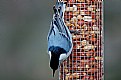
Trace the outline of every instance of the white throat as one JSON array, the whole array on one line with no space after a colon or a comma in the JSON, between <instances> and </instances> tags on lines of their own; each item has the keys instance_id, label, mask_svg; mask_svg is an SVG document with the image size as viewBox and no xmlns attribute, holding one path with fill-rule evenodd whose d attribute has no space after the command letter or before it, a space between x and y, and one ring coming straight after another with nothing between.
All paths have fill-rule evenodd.
<instances>
[{"instance_id":1,"label":"white throat","mask_svg":"<svg viewBox=\"0 0 121 80\"><path fill-rule=\"evenodd\" d=\"M51 60L51 51L49 51L49 54Z\"/></svg>"},{"instance_id":2,"label":"white throat","mask_svg":"<svg viewBox=\"0 0 121 80\"><path fill-rule=\"evenodd\" d=\"M64 60L68 57L67 56L66 54L61 54L59 60L62 61L60 60Z\"/></svg>"}]
</instances>

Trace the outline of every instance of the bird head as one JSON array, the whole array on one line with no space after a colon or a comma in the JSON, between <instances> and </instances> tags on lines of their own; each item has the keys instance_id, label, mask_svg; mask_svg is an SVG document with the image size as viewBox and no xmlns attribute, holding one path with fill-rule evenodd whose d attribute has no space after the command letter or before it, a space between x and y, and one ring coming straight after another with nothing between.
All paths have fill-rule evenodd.
<instances>
[{"instance_id":1,"label":"bird head","mask_svg":"<svg viewBox=\"0 0 121 80\"><path fill-rule=\"evenodd\" d=\"M50 62L50 66L53 71L53 78L55 73L55 72L58 68L60 60L61 58L62 60L64 56L65 56L67 55L62 53L66 53L66 51L59 47L55 47L53 46L49 48Z\"/></svg>"},{"instance_id":2,"label":"bird head","mask_svg":"<svg viewBox=\"0 0 121 80\"><path fill-rule=\"evenodd\" d=\"M50 66L53 71L53 78L55 73L55 72L58 68L59 64L59 56L61 56L56 53L52 51L50 52L51 56L50 61Z\"/></svg>"}]
</instances>

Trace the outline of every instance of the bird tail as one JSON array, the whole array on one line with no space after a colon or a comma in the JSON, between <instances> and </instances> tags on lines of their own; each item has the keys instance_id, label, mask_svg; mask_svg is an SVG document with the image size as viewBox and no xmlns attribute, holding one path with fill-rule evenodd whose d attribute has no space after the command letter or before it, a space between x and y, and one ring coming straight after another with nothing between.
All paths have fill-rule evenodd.
<instances>
[{"instance_id":1,"label":"bird tail","mask_svg":"<svg viewBox=\"0 0 121 80\"><path fill-rule=\"evenodd\" d=\"M55 8L53 9L56 9L56 14L58 14L60 18L63 18L64 19L65 5L64 2L60 1L62 0L57 0L55 7L54 5ZM54 11L55 13L55 10Z\"/></svg>"},{"instance_id":2,"label":"bird tail","mask_svg":"<svg viewBox=\"0 0 121 80\"><path fill-rule=\"evenodd\" d=\"M53 9L54 9L55 15L54 13L53 20L53 24L55 24L59 32L64 33L66 34L69 39L71 39L71 35L70 32L65 24L64 19L64 15L66 4L63 4L65 3L58 0L56 3L56 4Z\"/></svg>"}]
</instances>

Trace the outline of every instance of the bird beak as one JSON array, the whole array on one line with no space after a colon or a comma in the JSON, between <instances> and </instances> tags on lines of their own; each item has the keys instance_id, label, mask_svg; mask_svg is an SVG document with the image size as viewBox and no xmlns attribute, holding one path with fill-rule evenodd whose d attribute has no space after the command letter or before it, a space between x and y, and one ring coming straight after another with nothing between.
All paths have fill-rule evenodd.
<instances>
[{"instance_id":1,"label":"bird beak","mask_svg":"<svg viewBox=\"0 0 121 80\"><path fill-rule=\"evenodd\" d=\"M53 68L53 76L54 78L55 71Z\"/></svg>"}]
</instances>

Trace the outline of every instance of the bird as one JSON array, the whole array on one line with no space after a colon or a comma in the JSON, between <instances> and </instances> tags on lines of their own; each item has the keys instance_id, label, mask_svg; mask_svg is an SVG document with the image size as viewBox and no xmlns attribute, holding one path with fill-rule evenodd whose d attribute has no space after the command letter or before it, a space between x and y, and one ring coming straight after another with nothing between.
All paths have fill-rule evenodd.
<instances>
[{"instance_id":1,"label":"bird","mask_svg":"<svg viewBox=\"0 0 121 80\"><path fill-rule=\"evenodd\" d=\"M69 29L68 28L65 24L64 19L64 15L66 3L65 5L64 2L58 1L55 3L57 4L53 6L54 14L53 13L53 18L50 25L50 29L48 33L47 39L48 43L48 53L50 57L50 67L53 71L53 78L55 73L55 72L63 61L71 54L73 46L72 40L72 36Z\"/></svg>"}]
</instances>

